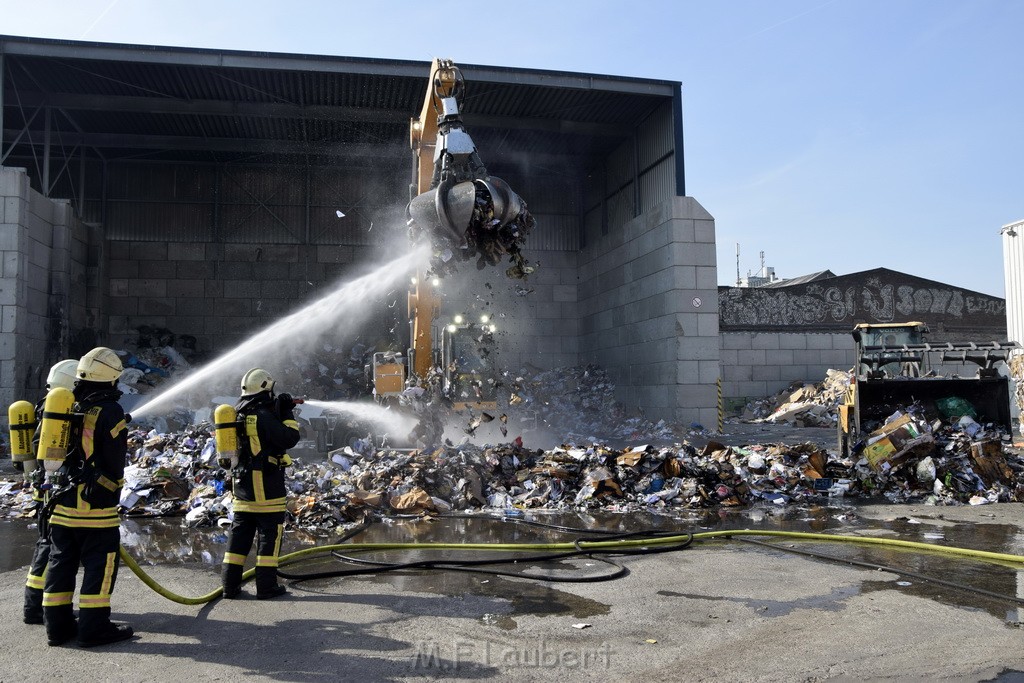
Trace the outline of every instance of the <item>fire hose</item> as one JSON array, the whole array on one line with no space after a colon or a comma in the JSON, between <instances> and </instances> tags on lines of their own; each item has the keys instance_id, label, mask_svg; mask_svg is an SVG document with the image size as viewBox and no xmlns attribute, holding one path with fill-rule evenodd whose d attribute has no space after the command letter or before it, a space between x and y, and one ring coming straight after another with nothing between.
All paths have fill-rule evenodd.
<instances>
[{"instance_id":1,"label":"fire hose","mask_svg":"<svg viewBox=\"0 0 1024 683\"><path fill-rule=\"evenodd\" d=\"M644 531L625 534L597 530L571 529L578 532L615 534L615 538L604 540L576 540L568 542L526 543L419 543L345 542L308 548L283 555L278 559L281 565L287 566L318 555L335 554L340 559L351 561L351 554L363 552L410 551L529 552L542 552L547 554L528 558L518 557L502 560L433 560L399 563L365 562L371 568L338 570L302 575L279 571L279 575L294 582L403 569L433 569L475 571L481 566L501 563L556 559L584 555L592 557L594 553L629 555L669 552L689 547L693 543L756 536L805 541L852 543L959 557L981 561L1024 565L1024 555L1002 553L904 540L803 532L760 530L724 530L695 533L668 531ZM221 587L201 596L191 597L180 595L163 586L149 575L122 546L119 553L122 560L140 580L160 595L176 603L187 605L205 604L222 596ZM990 592L917 574L915 577L1023 604L1024 599ZM848 560L814 553L803 552L816 557L910 575L904 570ZM548 581L560 579L544 576L487 570L491 573ZM608 580L621 577L626 571L616 571L591 580ZM365 524L349 532L342 540L350 538L366 529ZM250 569L243 573L243 581L252 578L256 569ZM770 544L773 549L788 551L792 549ZM522 521L502 517L502 521ZM531 522L526 522L542 526L554 526Z\"/></svg>"}]
</instances>

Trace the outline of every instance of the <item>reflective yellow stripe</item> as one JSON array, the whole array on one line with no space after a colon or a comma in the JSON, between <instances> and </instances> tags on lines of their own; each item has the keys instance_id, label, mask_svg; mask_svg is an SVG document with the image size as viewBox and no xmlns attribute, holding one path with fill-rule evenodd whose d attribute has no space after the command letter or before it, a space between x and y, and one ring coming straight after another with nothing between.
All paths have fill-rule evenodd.
<instances>
[{"instance_id":1,"label":"reflective yellow stripe","mask_svg":"<svg viewBox=\"0 0 1024 683\"><path fill-rule=\"evenodd\" d=\"M263 479L263 472L260 470L254 470L252 473L252 478L254 498L256 503L262 503L266 501L265 489Z\"/></svg>"},{"instance_id":2,"label":"reflective yellow stripe","mask_svg":"<svg viewBox=\"0 0 1024 683\"><path fill-rule=\"evenodd\" d=\"M121 484L112 480L108 478L104 475L100 475L97 480L97 483L112 492L116 490Z\"/></svg>"},{"instance_id":3,"label":"reflective yellow stripe","mask_svg":"<svg viewBox=\"0 0 1024 683\"><path fill-rule=\"evenodd\" d=\"M44 577L28 574L25 586L29 588L41 590L45 587L44 585L45 581Z\"/></svg>"},{"instance_id":4,"label":"reflective yellow stripe","mask_svg":"<svg viewBox=\"0 0 1024 683\"><path fill-rule=\"evenodd\" d=\"M270 556L258 554L256 560L256 566L261 567L277 567L283 535L283 523L277 526L277 534L274 547Z\"/></svg>"},{"instance_id":5,"label":"reflective yellow stripe","mask_svg":"<svg viewBox=\"0 0 1024 683\"><path fill-rule=\"evenodd\" d=\"M245 415L245 431L249 441L251 454L254 457L258 456L262 450L257 428L257 415Z\"/></svg>"},{"instance_id":6,"label":"reflective yellow stripe","mask_svg":"<svg viewBox=\"0 0 1024 683\"><path fill-rule=\"evenodd\" d=\"M109 605L109 597L112 591L113 578L115 574L116 570L117 552L107 553L107 559L104 570L104 577L101 586L101 594L107 596Z\"/></svg>"},{"instance_id":7,"label":"reflective yellow stripe","mask_svg":"<svg viewBox=\"0 0 1024 683\"><path fill-rule=\"evenodd\" d=\"M56 513L51 517L50 524L56 526L60 526L72 528L117 528L120 524L120 518L115 514L112 516L100 518L83 518L71 516L58 516Z\"/></svg>"},{"instance_id":8,"label":"reflective yellow stripe","mask_svg":"<svg viewBox=\"0 0 1024 683\"><path fill-rule=\"evenodd\" d=\"M84 594L79 596L79 606L81 609L96 608L110 608L110 595L108 594L86 595Z\"/></svg>"},{"instance_id":9,"label":"reflective yellow stripe","mask_svg":"<svg viewBox=\"0 0 1024 683\"><path fill-rule=\"evenodd\" d=\"M69 592L53 593L43 593L43 607L53 607L67 605L71 605L73 602L73 591Z\"/></svg>"},{"instance_id":10,"label":"reflective yellow stripe","mask_svg":"<svg viewBox=\"0 0 1024 683\"><path fill-rule=\"evenodd\" d=\"M87 502L84 506L72 507L61 505L56 505L54 509L54 516L60 516L83 518L117 517L117 512L116 508L93 508L89 507Z\"/></svg>"},{"instance_id":11,"label":"reflective yellow stripe","mask_svg":"<svg viewBox=\"0 0 1024 683\"><path fill-rule=\"evenodd\" d=\"M283 425L292 429L299 430L298 424L297 420L284 420Z\"/></svg>"},{"instance_id":12,"label":"reflective yellow stripe","mask_svg":"<svg viewBox=\"0 0 1024 683\"><path fill-rule=\"evenodd\" d=\"M284 497L257 502L253 501L245 501L238 499L233 500L233 510L236 512L255 512L259 513L274 512L283 512L286 508L286 499Z\"/></svg>"},{"instance_id":13,"label":"reflective yellow stripe","mask_svg":"<svg viewBox=\"0 0 1024 683\"><path fill-rule=\"evenodd\" d=\"M126 423L122 418L110 431L110 437L116 438L121 431L126 429Z\"/></svg>"},{"instance_id":14,"label":"reflective yellow stripe","mask_svg":"<svg viewBox=\"0 0 1024 683\"><path fill-rule=\"evenodd\" d=\"M243 565L245 560L245 555L229 552L225 552L223 562L225 564L239 565Z\"/></svg>"}]
</instances>

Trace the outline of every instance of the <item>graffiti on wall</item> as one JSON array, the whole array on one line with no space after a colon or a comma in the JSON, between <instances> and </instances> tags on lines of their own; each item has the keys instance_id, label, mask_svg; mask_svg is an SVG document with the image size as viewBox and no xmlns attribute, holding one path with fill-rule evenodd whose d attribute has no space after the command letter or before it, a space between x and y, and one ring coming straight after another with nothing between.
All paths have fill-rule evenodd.
<instances>
[{"instance_id":1,"label":"graffiti on wall","mask_svg":"<svg viewBox=\"0 0 1024 683\"><path fill-rule=\"evenodd\" d=\"M723 327L850 326L855 322L882 323L915 319L936 319L974 321L990 324L1005 320L1005 300L935 283L893 282L876 277L870 277L856 284L848 278L839 278L788 288L729 288L720 292L720 323Z\"/></svg>"}]
</instances>

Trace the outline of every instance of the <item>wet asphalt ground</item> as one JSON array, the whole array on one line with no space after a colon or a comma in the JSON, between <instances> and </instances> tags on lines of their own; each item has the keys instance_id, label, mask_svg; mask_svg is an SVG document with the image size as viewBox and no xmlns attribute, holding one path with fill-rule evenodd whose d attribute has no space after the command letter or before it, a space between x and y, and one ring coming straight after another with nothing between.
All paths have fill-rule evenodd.
<instances>
[{"instance_id":1,"label":"wet asphalt ground","mask_svg":"<svg viewBox=\"0 0 1024 683\"><path fill-rule=\"evenodd\" d=\"M8 645L0 654L0 681L85 680L141 681L222 680L335 681L477 680L760 681L873 680L1024 681L1021 625L1024 619L1024 565L836 541L745 537L771 546L736 540L704 540L673 552L622 557L588 557L544 563L523 562L494 569L575 581L555 582L493 574L423 570L318 579L293 584L287 597L257 602L249 585L247 599L186 606L159 596L123 565L113 597L114 618L133 624L135 639L102 648L47 647L42 627L21 624L21 592L34 532L23 521L0 522L0 598L6 607L0 617L0 635ZM792 505L628 515L528 514L528 519L556 525L621 532L645 529L700 532L728 529L766 529L898 539L1024 555L1024 509L1020 504L950 507L915 505L861 505L840 499L829 505ZM172 592L194 597L214 590L225 538L219 530L181 530L179 520L130 520L122 526L123 541L151 575ZM514 543L567 541L583 534L520 524L487 515L426 520L402 519L370 526L355 541ZM733 434L717 439L730 443L796 443L832 439L832 430L775 430L766 435ZM303 574L352 567L326 555L285 568ZM389 561L437 559L437 552L374 553L369 559ZM284 553L331 540L289 536ZM602 559L624 566L626 575L607 581L592 580L619 570ZM445 558L480 558L480 554L451 550ZM738 428L760 432L758 424Z\"/></svg>"}]
</instances>

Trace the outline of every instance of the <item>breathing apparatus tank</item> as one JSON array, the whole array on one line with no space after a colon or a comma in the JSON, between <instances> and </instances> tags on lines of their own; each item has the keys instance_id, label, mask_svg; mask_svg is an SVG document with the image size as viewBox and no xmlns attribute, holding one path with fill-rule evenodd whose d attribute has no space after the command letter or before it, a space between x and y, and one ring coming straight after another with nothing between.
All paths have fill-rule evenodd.
<instances>
[{"instance_id":1,"label":"breathing apparatus tank","mask_svg":"<svg viewBox=\"0 0 1024 683\"><path fill-rule=\"evenodd\" d=\"M57 471L64 462L69 449L73 415L72 410L75 400L72 391L62 387L54 387L47 393L44 404L37 455L37 459L43 461L44 470L48 473Z\"/></svg>"},{"instance_id":2,"label":"breathing apparatus tank","mask_svg":"<svg viewBox=\"0 0 1024 683\"><path fill-rule=\"evenodd\" d=\"M32 448L32 439L36 428L35 409L33 405L27 401L21 400L10 405L8 412L12 462L23 463L23 472L28 476L35 468L35 454Z\"/></svg>"},{"instance_id":3,"label":"breathing apparatus tank","mask_svg":"<svg viewBox=\"0 0 1024 683\"><path fill-rule=\"evenodd\" d=\"M237 411L230 405L221 403L214 411L215 437L218 464L225 469L232 469L238 465Z\"/></svg>"}]
</instances>

